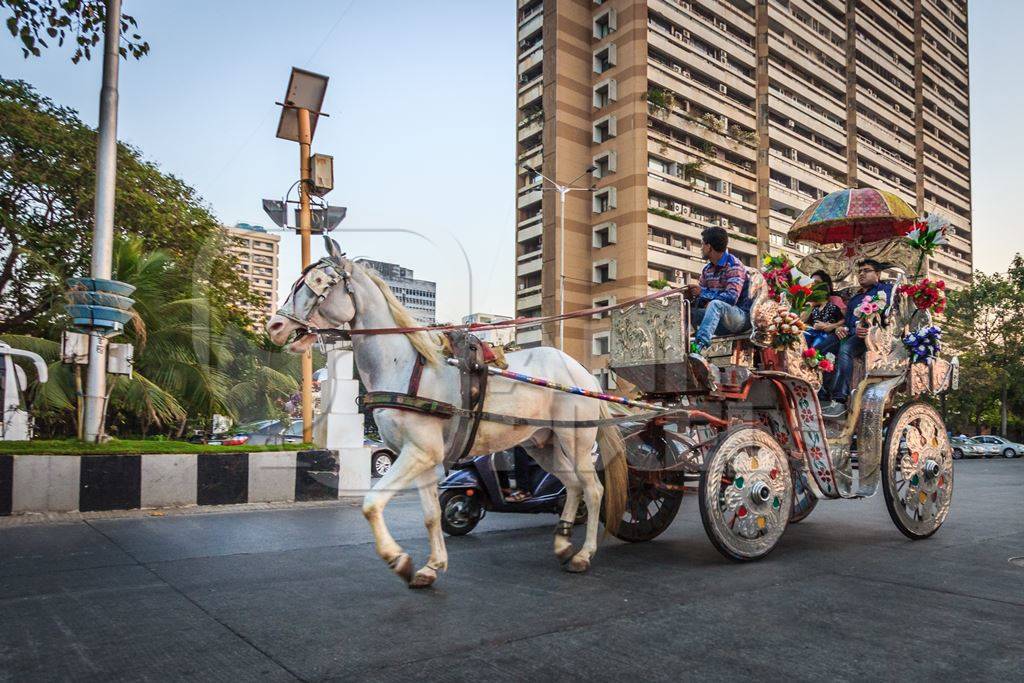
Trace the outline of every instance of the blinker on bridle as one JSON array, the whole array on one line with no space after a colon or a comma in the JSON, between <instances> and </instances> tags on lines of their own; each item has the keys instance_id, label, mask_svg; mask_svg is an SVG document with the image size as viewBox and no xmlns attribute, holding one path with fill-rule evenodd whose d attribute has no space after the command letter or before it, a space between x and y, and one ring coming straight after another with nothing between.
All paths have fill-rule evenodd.
<instances>
[{"instance_id":1,"label":"blinker on bridle","mask_svg":"<svg viewBox=\"0 0 1024 683\"><path fill-rule=\"evenodd\" d=\"M333 333L332 336L348 337L344 331L315 328L311 320L312 316L338 283L344 283L346 292L352 296L353 290L350 274L341 266L340 262L328 257L324 257L305 268L292 287L289 299L292 303L292 313L285 312L281 308L277 314L300 325L304 334L313 334L322 339L325 333ZM302 288L306 288L313 294L303 311L294 311L295 296Z\"/></svg>"}]
</instances>

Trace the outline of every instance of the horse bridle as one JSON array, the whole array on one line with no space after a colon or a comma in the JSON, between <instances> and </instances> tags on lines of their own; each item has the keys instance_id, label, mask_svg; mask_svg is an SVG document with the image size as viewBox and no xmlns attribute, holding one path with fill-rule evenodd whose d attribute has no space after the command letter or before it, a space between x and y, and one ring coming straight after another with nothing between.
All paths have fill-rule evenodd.
<instances>
[{"instance_id":1,"label":"horse bridle","mask_svg":"<svg viewBox=\"0 0 1024 683\"><path fill-rule=\"evenodd\" d=\"M301 326L301 332L315 334L319 337L326 335L348 337L347 333L342 330L315 327L311 319L328 295L338 283L343 283L346 291L350 296L354 294L350 273L335 259L324 257L305 268L292 287L289 299L292 303L292 312L286 312L282 309L278 310L277 314L296 323ZM302 288L306 288L313 294L303 311L295 311L295 296Z\"/></svg>"}]
</instances>

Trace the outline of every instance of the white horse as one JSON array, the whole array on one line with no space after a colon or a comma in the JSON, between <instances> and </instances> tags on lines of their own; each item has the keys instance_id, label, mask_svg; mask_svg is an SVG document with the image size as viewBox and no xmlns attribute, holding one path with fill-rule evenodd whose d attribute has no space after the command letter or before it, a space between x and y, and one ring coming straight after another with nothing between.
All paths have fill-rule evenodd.
<instances>
[{"instance_id":1,"label":"white horse","mask_svg":"<svg viewBox=\"0 0 1024 683\"><path fill-rule=\"evenodd\" d=\"M445 444L455 430L454 419L387 407L374 412L382 440L400 456L364 499L363 512L372 529L378 554L411 588L429 587L448 563L440 522L436 468L445 458ZM480 455L523 445L542 468L558 477L566 487L566 499L554 540L554 552L567 571L586 572L598 547L598 512L604 494L607 526L621 521L626 501L626 461L621 437L616 426L578 428L517 426L485 421L480 423L470 455ZM416 323L379 276L345 258L336 242L325 237L329 256L308 268L276 314L266 323L271 340L279 346L291 342L287 350L301 354L316 341L309 329L341 328L346 322L353 329L416 327ZM426 360L417 395L460 406L460 370L443 362L436 337L426 333L353 335L354 360L367 391L406 392L419 353ZM610 415L605 402L492 376L488 384L484 410L492 413L549 420L593 420ZM430 558L414 575L412 561L393 538L383 519L383 509L396 492L414 485L418 488L430 541ZM555 348L543 347L508 353L507 360L511 370L597 391L601 389L592 375L575 360ZM576 552L569 537L582 494L589 512L584 545ZM593 454L596 438L605 469L604 488L597 475Z\"/></svg>"}]
</instances>

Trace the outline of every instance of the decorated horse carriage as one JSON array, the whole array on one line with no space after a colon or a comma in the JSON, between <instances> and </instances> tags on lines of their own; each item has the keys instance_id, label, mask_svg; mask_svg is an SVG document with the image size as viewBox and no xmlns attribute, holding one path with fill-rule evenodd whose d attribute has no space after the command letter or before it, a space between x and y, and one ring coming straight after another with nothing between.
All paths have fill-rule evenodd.
<instances>
[{"instance_id":1,"label":"decorated horse carriage","mask_svg":"<svg viewBox=\"0 0 1024 683\"><path fill-rule=\"evenodd\" d=\"M868 498L881 486L889 513L898 530L912 539L925 539L939 528L948 514L953 487L953 461L946 428L930 399L957 384L957 360L938 357L940 331L932 324L931 311L942 309L944 284L927 279L927 257L944 239L944 226L935 217L925 223L897 196L871 189L844 190L824 196L797 218L788 236L793 242L814 243L820 248L794 264L784 257L767 258L761 270L747 268L751 326L744 334L716 339L702 355L691 353L690 302L680 294L612 311L611 366L618 376L635 387L639 399L661 406L662 415L624 430L629 457L628 504L615 535L627 541L648 541L664 531L674 519L685 490L697 491L703 525L714 546L726 556L740 561L761 558L773 549L788 525L809 515L819 499ZM866 330L864 355L854 366L848 412L838 419L824 416L817 393L833 360L807 347L803 331L808 302L823 295L803 272L824 271L837 283L852 276L856 263L867 258L886 263L893 295L868 302L858 314Z\"/></svg>"}]
</instances>

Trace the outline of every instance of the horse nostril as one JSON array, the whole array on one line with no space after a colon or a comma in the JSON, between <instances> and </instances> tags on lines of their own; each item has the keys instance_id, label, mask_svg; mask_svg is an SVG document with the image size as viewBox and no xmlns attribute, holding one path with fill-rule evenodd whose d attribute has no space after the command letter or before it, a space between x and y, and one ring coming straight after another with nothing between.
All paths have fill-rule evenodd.
<instances>
[{"instance_id":1,"label":"horse nostril","mask_svg":"<svg viewBox=\"0 0 1024 683\"><path fill-rule=\"evenodd\" d=\"M270 331L276 331L282 328L283 327L283 323L279 321L274 321L276 322L272 322L269 326Z\"/></svg>"}]
</instances>

